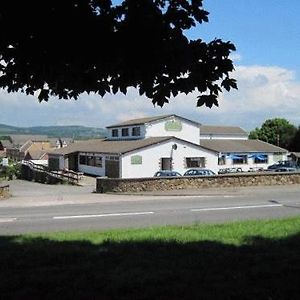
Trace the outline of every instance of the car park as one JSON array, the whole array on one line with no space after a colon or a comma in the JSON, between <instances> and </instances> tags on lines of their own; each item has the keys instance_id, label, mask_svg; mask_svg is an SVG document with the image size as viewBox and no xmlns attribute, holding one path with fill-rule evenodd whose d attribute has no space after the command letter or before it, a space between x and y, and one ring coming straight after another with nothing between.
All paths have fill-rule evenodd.
<instances>
[{"instance_id":1,"label":"car park","mask_svg":"<svg viewBox=\"0 0 300 300\"><path fill-rule=\"evenodd\" d=\"M187 170L184 174L184 176L211 176L216 175L213 171L209 169L199 168L195 168Z\"/></svg>"},{"instance_id":2,"label":"car park","mask_svg":"<svg viewBox=\"0 0 300 300\"><path fill-rule=\"evenodd\" d=\"M170 170L160 170L162 171L157 171L154 175L154 177L175 177L182 176L179 172Z\"/></svg>"}]
</instances>

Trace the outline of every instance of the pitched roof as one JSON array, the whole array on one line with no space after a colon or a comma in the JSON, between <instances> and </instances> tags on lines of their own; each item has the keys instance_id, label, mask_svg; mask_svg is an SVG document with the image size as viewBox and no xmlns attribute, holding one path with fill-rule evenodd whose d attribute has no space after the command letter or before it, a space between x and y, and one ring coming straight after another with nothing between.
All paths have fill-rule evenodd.
<instances>
[{"instance_id":1,"label":"pitched roof","mask_svg":"<svg viewBox=\"0 0 300 300\"><path fill-rule=\"evenodd\" d=\"M14 147L20 147L28 141L47 141L48 139L49 138L45 135L10 135L11 140Z\"/></svg>"},{"instance_id":2,"label":"pitched roof","mask_svg":"<svg viewBox=\"0 0 300 300\"><path fill-rule=\"evenodd\" d=\"M164 115L152 117L148 117L135 119L124 121L124 122L108 126L106 128L118 127L127 126L140 125L157 121L159 120L168 118L173 116L187 121L196 124L197 126L201 125L199 123L188 119L174 114L170 114L168 115Z\"/></svg>"},{"instance_id":3,"label":"pitched roof","mask_svg":"<svg viewBox=\"0 0 300 300\"><path fill-rule=\"evenodd\" d=\"M4 148L8 148L12 147L12 144L10 140L0 140L0 142Z\"/></svg>"},{"instance_id":4,"label":"pitched roof","mask_svg":"<svg viewBox=\"0 0 300 300\"><path fill-rule=\"evenodd\" d=\"M234 135L243 135L248 136L248 133L244 130L241 128L237 126L223 126L205 125L201 125L200 128L200 136L203 135L213 134L218 135L229 135L227 134Z\"/></svg>"},{"instance_id":5,"label":"pitched roof","mask_svg":"<svg viewBox=\"0 0 300 300\"><path fill-rule=\"evenodd\" d=\"M246 140L226 139L222 139L210 140L202 139L200 141L200 145L211 150L224 153L228 153L232 152L237 153L261 152L274 153L278 152L279 153L284 153L288 152L287 150L259 140Z\"/></svg>"},{"instance_id":6,"label":"pitched roof","mask_svg":"<svg viewBox=\"0 0 300 300\"><path fill-rule=\"evenodd\" d=\"M93 152L102 153L121 154L136 150L142 148L163 142L175 138L173 137L168 136L164 137L151 137L146 139L134 140L102 140L104 139L82 141L76 142L69 145L69 146L51 151L47 152L50 154L58 154L65 155L76 152Z\"/></svg>"},{"instance_id":7,"label":"pitched roof","mask_svg":"<svg viewBox=\"0 0 300 300\"><path fill-rule=\"evenodd\" d=\"M38 160L42 158L47 152L46 150L37 150L33 149L35 150L29 150L25 156L25 158L28 158L34 160Z\"/></svg>"}]
</instances>

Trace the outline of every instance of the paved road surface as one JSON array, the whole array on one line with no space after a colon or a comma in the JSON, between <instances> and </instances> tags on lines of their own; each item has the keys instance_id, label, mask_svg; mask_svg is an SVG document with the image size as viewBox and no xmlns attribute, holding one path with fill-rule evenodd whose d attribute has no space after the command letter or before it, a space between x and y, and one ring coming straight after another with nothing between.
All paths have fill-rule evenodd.
<instances>
[{"instance_id":1,"label":"paved road surface","mask_svg":"<svg viewBox=\"0 0 300 300\"><path fill-rule=\"evenodd\" d=\"M0 234L15 234L29 232L36 232L70 230L95 230L111 228L124 228L174 224L191 224L197 222L211 223L250 219L273 218L300 215L300 185L286 186L227 189L209 189L182 191L168 191L154 194L146 193L139 195L124 195L98 194L92 193L94 187L88 185L83 187L67 186L49 186L28 182L16 181L11 183L12 198L0 201Z\"/></svg>"}]
</instances>

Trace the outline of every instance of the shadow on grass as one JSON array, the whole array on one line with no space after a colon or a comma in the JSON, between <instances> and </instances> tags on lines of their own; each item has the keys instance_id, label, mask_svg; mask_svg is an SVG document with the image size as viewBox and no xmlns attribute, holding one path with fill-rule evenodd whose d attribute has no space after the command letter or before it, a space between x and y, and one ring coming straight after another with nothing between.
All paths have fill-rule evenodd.
<instances>
[{"instance_id":1,"label":"shadow on grass","mask_svg":"<svg viewBox=\"0 0 300 300\"><path fill-rule=\"evenodd\" d=\"M7 299L300 299L300 235L295 235L279 240L269 240L256 237L249 237L243 246L235 246L212 242L199 242L183 243L154 241L124 242L115 242L109 241L99 244L94 244L87 242L60 242L37 238L21 240L17 237L0 237L0 299Z\"/></svg>"}]
</instances>

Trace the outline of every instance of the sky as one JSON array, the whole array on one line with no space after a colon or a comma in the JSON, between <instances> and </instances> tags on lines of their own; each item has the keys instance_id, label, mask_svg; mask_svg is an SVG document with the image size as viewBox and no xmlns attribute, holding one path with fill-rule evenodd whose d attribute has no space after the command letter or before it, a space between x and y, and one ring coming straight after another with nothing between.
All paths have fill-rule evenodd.
<instances>
[{"instance_id":1,"label":"sky","mask_svg":"<svg viewBox=\"0 0 300 300\"><path fill-rule=\"evenodd\" d=\"M232 56L236 70L230 76L237 79L238 89L228 92L224 91L219 98L219 107L208 108L204 107L196 107L197 99L195 94L185 95L180 94L162 108L158 106L154 107L150 99L139 96L135 89L129 89L127 95L120 94L103 96L82 94L78 100L60 100L56 98L50 98L49 102L39 103L36 97L18 93L9 93L0 89L0 123L17 126L80 125L98 127L103 127L129 119L149 116L169 114L173 113L208 125L228 125L239 126L249 131L260 126L267 119L278 117L285 118L296 126L300 125L299 105L300 101L300 1L296 0L228 0L224 1L204 0L203 4L205 9L210 12L209 23L200 25L185 34L191 39L202 39L207 42L215 38L220 38L225 41L232 41L238 49Z\"/></svg>"}]
</instances>

